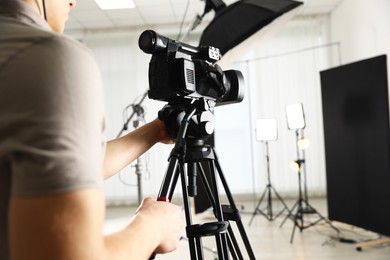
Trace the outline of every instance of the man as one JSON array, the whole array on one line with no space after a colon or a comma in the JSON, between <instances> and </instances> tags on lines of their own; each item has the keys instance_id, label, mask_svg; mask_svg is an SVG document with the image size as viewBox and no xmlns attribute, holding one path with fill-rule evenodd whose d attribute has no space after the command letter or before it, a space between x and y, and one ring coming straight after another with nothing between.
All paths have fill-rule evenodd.
<instances>
[{"instance_id":1,"label":"man","mask_svg":"<svg viewBox=\"0 0 390 260\"><path fill-rule=\"evenodd\" d=\"M183 224L180 207L169 203L157 202L150 198L145 199L126 228L120 232L107 236L102 235L105 210L102 180L111 176L158 142L167 143L171 141L166 131L164 123L157 119L119 139L105 143L103 139L104 123L100 75L96 63L87 49L78 42L60 34L71 9L76 5L75 0L0 0L0 259L59 260L147 259L154 253L168 253L177 247Z\"/></svg>"}]
</instances>

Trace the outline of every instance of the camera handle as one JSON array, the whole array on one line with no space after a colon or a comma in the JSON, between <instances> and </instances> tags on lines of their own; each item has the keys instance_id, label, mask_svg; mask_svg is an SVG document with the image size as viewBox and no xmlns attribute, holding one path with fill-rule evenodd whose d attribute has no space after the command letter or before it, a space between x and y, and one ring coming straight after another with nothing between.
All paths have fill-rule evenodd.
<instances>
[{"instance_id":1,"label":"camera handle","mask_svg":"<svg viewBox=\"0 0 390 260\"><path fill-rule=\"evenodd\" d=\"M241 252L229 221L231 220L236 222L238 228L250 259L254 260L255 257L242 223L241 218L219 164L214 150L211 146L205 145L203 139L189 139L186 134L189 129L191 118L195 115L204 111L204 100L200 99L193 102L181 121L180 128L177 136L176 143L170 154L168 167L161 187L157 199L159 201L171 202L175 187L180 175L182 189L184 206L186 221L186 229L189 245L191 260L204 260L201 238L207 236L214 236L216 242L218 257L219 260L225 260L229 259L229 251L234 259L244 259ZM208 197L213 207L215 216L218 221L201 224L192 224L192 218L189 199L193 190L196 190L195 180L197 171L199 171L201 180L204 185ZM217 173L218 173L229 201L230 205L221 205L217 182ZM210 182L207 178L201 162L206 162L211 171ZM185 163L188 163L188 169L190 186L187 185Z\"/></svg>"}]
</instances>

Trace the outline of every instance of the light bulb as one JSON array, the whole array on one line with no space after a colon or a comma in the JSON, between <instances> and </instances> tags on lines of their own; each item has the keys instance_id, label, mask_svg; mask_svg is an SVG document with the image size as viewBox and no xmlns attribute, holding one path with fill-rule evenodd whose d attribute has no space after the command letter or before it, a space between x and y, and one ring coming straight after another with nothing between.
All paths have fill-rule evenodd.
<instances>
[{"instance_id":1,"label":"light bulb","mask_svg":"<svg viewBox=\"0 0 390 260\"><path fill-rule=\"evenodd\" d=\"M296 161L291 161L290 164L290 169L295 172L299 172L300 168L300 164Z\"/></svg>"},{"instance_id":2,"label":"light bulb","mask_svg":"<svg viewBox=\"0 0 390 260\"><path fill-rule=\"evenodd\" d=\"M302 138L298 140L297 143L298 147L302 150L303 150L307 149L310 145L310 143L309 139L305 138Z\"/></svg>"}]
</instances>

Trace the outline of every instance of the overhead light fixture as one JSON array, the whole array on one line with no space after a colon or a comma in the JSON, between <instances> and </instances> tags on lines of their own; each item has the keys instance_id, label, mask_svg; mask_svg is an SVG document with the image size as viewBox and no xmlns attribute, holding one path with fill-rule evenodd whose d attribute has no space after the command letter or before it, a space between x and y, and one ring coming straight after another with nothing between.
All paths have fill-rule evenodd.
<instances>
[{"instance_id":1,"label":"overhead light fixture","mask_svg":"<svg viewBox=\"0 0 390 260\"><path fill-rule=\"evenodd\" d=\"M95 0L96 4L101 8L99 9L105 10L124 9L128 9L135 8L135 4L133 0Z\"/></svg>"}]
</instances>

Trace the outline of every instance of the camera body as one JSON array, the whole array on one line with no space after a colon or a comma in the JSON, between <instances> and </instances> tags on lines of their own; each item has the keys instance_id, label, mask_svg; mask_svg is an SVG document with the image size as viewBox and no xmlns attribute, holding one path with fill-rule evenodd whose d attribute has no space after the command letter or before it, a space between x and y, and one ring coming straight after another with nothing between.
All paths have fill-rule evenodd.
<instances>
[{"instance_id":1,"label":"camera body","mask_svg":"<svg viewBox=\"0 0 390 260\"><path fill-rule=\"evenodd\" d=\"M215 101L216 105L241 102L244 95L243 88L243 77L240 71L233 70L223 71L215 62L221 58L219 49L212 47L194 47L190 45L169 39L151 30L146 30L139 36L139 46L145 53L152 54L149 66L149 88L148 95L151 99L178 103L184 98L189 98L196 99L203 98L207 100Z\"/></svg>"}]
</instances>

